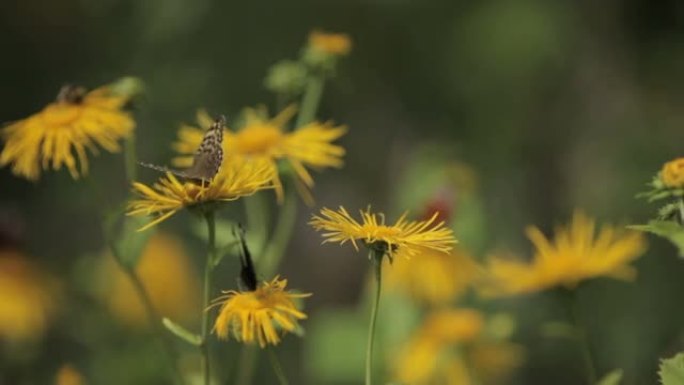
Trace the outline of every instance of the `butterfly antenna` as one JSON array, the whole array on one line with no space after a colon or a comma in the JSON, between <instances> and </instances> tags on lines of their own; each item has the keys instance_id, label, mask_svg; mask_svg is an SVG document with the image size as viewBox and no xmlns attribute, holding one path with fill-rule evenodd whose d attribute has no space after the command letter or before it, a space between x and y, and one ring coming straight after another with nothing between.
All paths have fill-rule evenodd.
<instances>
[{"instance_id":1,"label":"butterfly antenna","mask_svg":"<svg viewBox=\"0 0 684 385\"><path fill-rule=\"evenodd\" d=\"M253 291L257 289L257 279L251 255L246 243L245 236L245 231L241 224L238 224L236 229L234 231L235 236L239 239L241 247L240 254L241 269L240 274L240 279L248 290Z\"/></svg>"}]
</instances>

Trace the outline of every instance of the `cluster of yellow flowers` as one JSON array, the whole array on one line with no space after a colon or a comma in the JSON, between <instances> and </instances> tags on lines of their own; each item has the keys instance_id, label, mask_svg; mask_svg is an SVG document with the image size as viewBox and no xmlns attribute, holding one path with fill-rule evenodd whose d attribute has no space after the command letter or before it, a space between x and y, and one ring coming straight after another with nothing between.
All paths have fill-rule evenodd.
<instances>
[{"instance_id":1,"label":"cluster of yellow flowers","mask_svg":"<svg viewBox=\"0 0 684 385\"><path fill-rule=\"evenodd\" d=\"M488 373L481 367L498 368L493 374L506 372L520 363L521 348L505 339L490 338L487 331L488 317L475 309L450 307L472 286L485 298L524 294L560 287L572 289L585 280L601 277L634 280L637 271L629 264L643 254L647 246L641 233L605 226L598 231L594 220L577 210L568 226L558 228L552 240L534 226L526 231L535 251L529 263L493 256L481 265L457 242L443 212L434 210L420 220L410 220L406 211L392 224L386 222L384 214L360 209L358 220L341 205L337 210L322 208L308 223L323 235L324 243L349 243L358 251L365 246L375 267L377 285L369 338L366 383L371 384L373 338L384 262L393 263L388 278L389 287L406 293L429 310L415 333L395 357L394 376L405 384L475 384L474 373ZM284 178L292 178L305 202L311 202L314 182L310 169L341 168L345 149L335 142L347 133L347 127L314 120L307 109L290 105L271 118L264 109L247 109L238 128L220 127L221 162L218 173L208 180L198 180L168 171L152 184L133 181L132 190L136 197L128 202L127 216L153 217L139 231L149 230L186 208L205 214L209 228L210 252L205 277L204 314L198 300L200 289L192 265L177 239L161 233L151 236L131 274L138 276L154 307L162 316L176 320L187 320L189 315L207 314L213 307L219 308L211 328L219 338L257 344L261 347L278 344L285 333L294 333L306 317L299 300L312 294L287 290L287 280L278 276L254 283L242 276L245 288L224 291L209 307L208 300L212 290L210 274L216 260L213 214L221 202L234 201L271 188L281 204L285 195ZM133 136L135 119L125 109L134 95L110 84L90 91L70 85L61 90L55 101L33 116L10 124L1 133L6 145L0 153L0 165L11 165L12 173L35 182L44 170L66 167L74 179L88 173L88 151L120 151L119 141ZM48 290L26 258L14 251L1 251L0 256L0 338L26 338L42 334L54 312L54 290ZM112 313L129 325L142 326L146 316L145 305L129 278L109 262L102 264L102 292L118 294L102 296ZM345 35L313 32L303 54L302 65L309 66L316 81L331 71L334 60L351 52L351 40ZM182 125L173 147L177 154L172 164L186 169L192 166L213 122L206 110L197 111L196 126ZM684 189L684 158L666 163L657 178L664 189ZM79 383L83 381L69 366L58 375L60 384ZM257 277L246 246L242 251L242 273ZM197 339L208 369L207 321ZM205 384L211 378L206 369Z\"/></svg>"}]
</instances>

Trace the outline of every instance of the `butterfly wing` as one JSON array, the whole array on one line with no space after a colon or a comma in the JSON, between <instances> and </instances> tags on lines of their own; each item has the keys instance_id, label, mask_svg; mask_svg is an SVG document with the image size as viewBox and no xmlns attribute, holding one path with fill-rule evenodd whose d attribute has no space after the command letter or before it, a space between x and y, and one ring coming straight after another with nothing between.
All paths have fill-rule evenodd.
<instances>
[{"instance_id":1,"label":"butterfly wing","mask_svg":"<svg viewBox=\"0 0 684 385\"><path fill-rule=\"evenodd\" d=\"M222 116L214 122L206 132L200 145L194 156L192 167L186 171L187 176L194 179L209 180L213 179L219 170L223 159L223 151L222 147L223 135L223 130L225 126L225 117Z\"/></svg>"}]
</instances>

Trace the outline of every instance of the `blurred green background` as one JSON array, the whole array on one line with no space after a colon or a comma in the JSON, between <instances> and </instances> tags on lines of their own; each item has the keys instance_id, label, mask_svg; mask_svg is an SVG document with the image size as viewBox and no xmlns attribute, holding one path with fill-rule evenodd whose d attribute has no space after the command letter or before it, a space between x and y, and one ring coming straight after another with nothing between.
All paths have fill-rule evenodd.
<instances>
[{"instance_id":1,"label":"blurred green background","mask_svg":"<svg viewBox=\"0 0 684 385\"><path fill-rule=\"evenodd\" d=\"M505 248L530 253L522 228L534 223L546 230L567 219L577 206L602 219L621 224L646 222L655 208L633 198L665 161L684 154L684 5L681 1L613 0L600 1L492 0L475 2L386 0L350 1L265 1L243 2L161 0L45 1L4 0L0 5L1 84L0 120L8 122L28 116L53 99L62 84L69 82L95 87L127 74L143 79L147 91L136 108L139 159L165 164L172 155L170 146L180 122L192 122L198 106L233 117L247 106L275 104L262 83L268 67L283 58L295 58L313 28L349 33L355 47L327 88L317 117L350 126L341 143L347 150L344 169L316 174L316 206L372 207L396 214L401 211L398 190L423 183L419 178L406 180L404 171L436 154L469 164L478 174L483 226L481 251ZM670 244L651 238L649 254L638 261L639 279L633 285L610 281L593 281L579 290L600 374L619 367L625 370L624 384L655 383L658 360L684 348L682 293L684 289L684 263ZM0 217L4 242L17 245L47 270L66 281L79 281L84 258L101 255L103 244L93 189L103 192L112 203L123 200L128 192L119 156L103 153L93 162L88 182L74 182L65 171L45 174L37 184L14 178L6 167L0 171ZM149 383L162 364L133 357L155 357L156 348L147 332L131 333L119 327L93 299L76 289L66 289L67 299L44 339L29 349L3 348L0 358L0 384L48 384L62 362L75 363L93 383ZM348 247L319 246L320 237L305 224L313 209L300 205L296 232L281 270L292 287L315 293L306 306L311 319L303 324L306 329L335 309L354 309L362 298L368 263ZM510 311L520 320L515 339L528 349L526 364L511 378L511 384L577 384L582 379L580 362L571 343L542 337L538 325L564 313L547 300L535 296L481 305ZM360 376L336 379L313 368L309 358L317 353L316 341L289 336L279 350L293 384L360 384ZM191 230L192 217L184 213L162 226L184 237L188 252L200 265L204 247ZM346 365L345 357L363 354L363 345L329 356L333 364ZM228 347L222 365L227 372L236 366L236 350ZM273 383L266 359L255 383ZM96 338L76 325L98 327L108 332ZM234 274L226 272L219 286L234 288ZM127 367L143 367L135 378ZM152 181L152 173L142 173L143 180ZM432 145L435 151L418 151Z\"/></svg>"}]
</instances>

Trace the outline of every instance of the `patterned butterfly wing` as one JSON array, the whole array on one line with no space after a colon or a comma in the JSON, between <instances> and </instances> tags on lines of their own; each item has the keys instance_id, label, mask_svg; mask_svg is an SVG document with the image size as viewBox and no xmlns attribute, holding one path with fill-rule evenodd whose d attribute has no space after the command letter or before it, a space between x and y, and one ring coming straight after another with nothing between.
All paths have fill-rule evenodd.
<instances>
[{"instance_id":1,"label":"patterned butterfly wing","mask_svg":"<svg viewBox=\"0 0 684 385\"><path fill-rule=\"evenodd\" d=\"M223 160L223 151L222 147L223 135L223 130L225 126L225 117L221 117L212 124L205 134L201 143L194 156L191 168L185 171L188 177L194 179L209 180L213 179L219 170Z\"/></svg>"},{"instance_id":2,"label":"patterned butterfly wing","mask_svg":"<svg viewBox=\"0 0 684 385\"><path fill-rule=\"evenodd\" d=\"M139 165L162 172L169 172L175 175L188 179L200 181L211 181L219 171L223 158L223 151L222 147L223 135L223 130L225 126L226 117L222 116L214 122L206 132L199 147L194 156L192 166L186 170L173 170L166 167L140 162Z\"/></svg>"}]
</instances>

